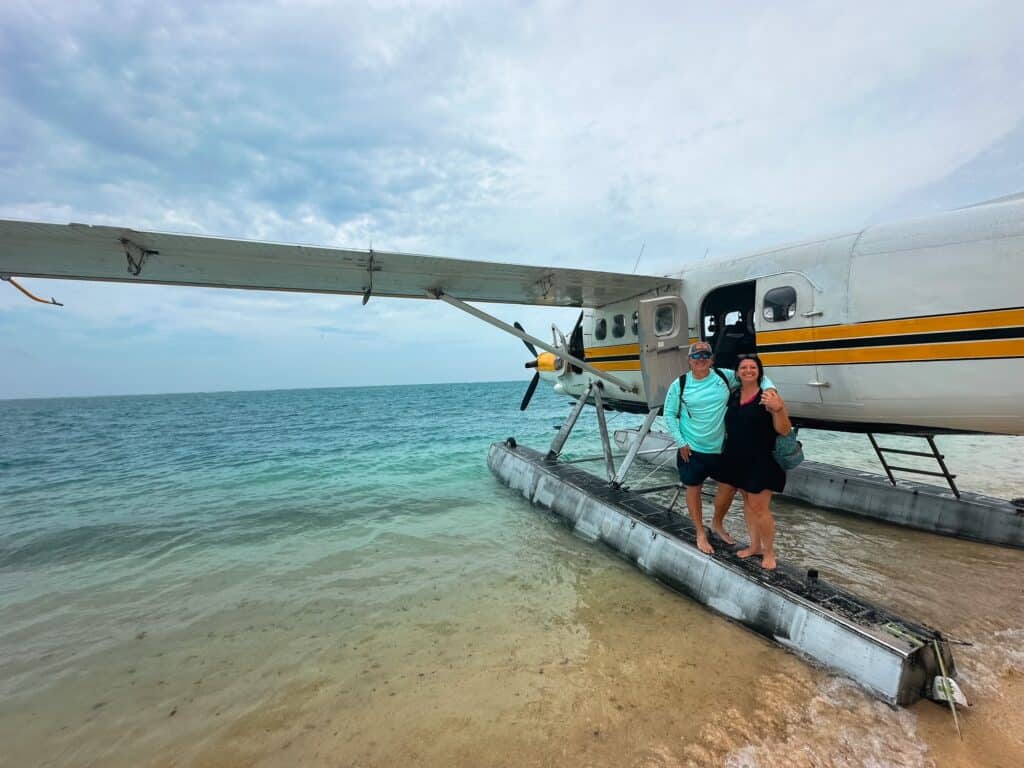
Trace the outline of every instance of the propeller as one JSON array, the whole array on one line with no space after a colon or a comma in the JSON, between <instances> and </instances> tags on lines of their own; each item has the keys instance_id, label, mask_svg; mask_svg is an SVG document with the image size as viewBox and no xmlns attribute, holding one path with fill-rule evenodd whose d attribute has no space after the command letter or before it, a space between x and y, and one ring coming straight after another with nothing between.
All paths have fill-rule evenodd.
<instances>
[{"instance_id":1,"label":"propeller","mask_svg":"<svg viewBox=\"0 0 1024 768\"><path fill-rule=\"evenodd\" d=\"M574 326L573 330L570 336L572 336L581 325L583 321L584 317L584 312L582 309Z\"/></svg>"},{"instance_id":2,"label":"propeller","mask_svg":"<svg viewBox=\"0 0 1024 768\"><path fill-rule=\"evenodd\" d=\"M522 339L523 342L533 359L523 366L528 369L533 368L535 372L528 386L520 405L520 410L525 411L529 404L540 381L540 372L538 366L540 361L536 347L529 341ZM582 358L584 353L582 342L581 326L585 313L581 311L568 340L553 326L551 327L561 341L556 340L555 344L567 345L567 352ZM524 327L517 321L512 324L520 332L525 333ZM558 369L562 369L562 361L556 361ZM572 340L578 336L578 341L575 347ZM580 373L581 369L573 367L573 371ZM550 371L550 367L545 369Z\"/></svg>"},{"instance_id":3,"label":"propeller","mask_svg":"<svg viewBox=\"0 0 1024 768\"><path fill-rule=\"evenodd\" d=\"M535 372L528 386L520 405L520 410L525 411L537 387L540 380L540 376L539 373Z\"/></svg>"},{"instance_id":4,"label":"propeller","mask_svg":"<svg viewBox=\"0 0 1024 768\"><path fill-rule=\"evenodd\" d=\"M529 404L540 380L540 374L536 370L529 384L520 405L520 410L525 411ZM524 344L534 359L526 363L524 367L536 369L538 364L537 359L538 354L534 344L522 338ZM523 327L517 320L513 324L515 328L521 332L526 333Z\"/></svg>"},{"instance_id":5,"label":"propeller","mask_svg":"<svg viewBox=\"0 0 1024 768\"><path fill-rule=\"evenodd\" d=\"M532 356L536 358L538 353L534 345L530 342L522 338L524 344ZM525 328L516 320L513 324L516 329L525 334Z\"/></svg>"},{"instance_id":6,"label":"propeller","mask_svg":"<svg viewBox=\"0 0 1024 768\"><path fill-rule=\"evenodd\" d=\"M570 354L579 358L583 359L585 355L582 336L579 332L584 318L584 312L582 309L573 328L569 336L568 349ZM575 373L582 373L582 370L574 365L571 370Z\"/></svg>"}]
</instances>

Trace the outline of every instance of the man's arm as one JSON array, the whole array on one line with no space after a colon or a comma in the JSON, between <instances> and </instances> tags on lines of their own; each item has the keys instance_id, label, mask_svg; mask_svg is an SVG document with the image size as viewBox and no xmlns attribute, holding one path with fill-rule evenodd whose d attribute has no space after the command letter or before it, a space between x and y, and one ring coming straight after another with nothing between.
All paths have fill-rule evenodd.
<instances>
[{"instance_id":1,"label":"man's arm","mask_svg":"<svg viewBox=\"0 0 1024 768\"><path fill-rule=\"evenodd\" d=\"M765 390L762 396L762 403L771 415L773 420L773 425L778 435L788 435L792 429L792 425L784 402L776 390Z\"/></svg>"},{"instance_id":2,"label":"man's arm","mask_svg":"<svg viewBox=\"0 0 1024 768\"><path fill-rule=\"evenodd\" d=\"M663 420L667 429L679 446L682 446L685 442L680 429L679 418L679 382L677 378L670 386L666 395L663 407Z\"/></svg>"}]
</instances>

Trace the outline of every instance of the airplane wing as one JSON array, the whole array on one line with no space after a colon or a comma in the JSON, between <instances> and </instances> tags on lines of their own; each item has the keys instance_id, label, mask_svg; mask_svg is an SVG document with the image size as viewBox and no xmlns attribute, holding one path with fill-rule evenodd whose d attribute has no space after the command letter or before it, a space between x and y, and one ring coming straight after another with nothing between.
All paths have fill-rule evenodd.
<instances>
[{"instance_id":1,"label":"airplane wing","mask_svg":"<svg viewBox=\"0 0 1024 768\"><path fill-rule=\"evenodd\" d=\"M677 279L553 267L528 266L397 253L269 243L202 236L160 233L104 226L26 222L0 219L0 275L264 290L363 295L405 298L429 298L439 291L462 300L549 306L597 307L677 285Z\"/></svg>"}]
</instances>

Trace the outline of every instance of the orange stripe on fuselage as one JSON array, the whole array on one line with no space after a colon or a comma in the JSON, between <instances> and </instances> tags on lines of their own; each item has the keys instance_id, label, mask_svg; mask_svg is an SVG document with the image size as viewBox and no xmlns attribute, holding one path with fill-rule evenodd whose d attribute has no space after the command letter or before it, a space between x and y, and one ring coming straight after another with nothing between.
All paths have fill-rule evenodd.
<instances>
[{"instance_id":1,"label":"orange stripe on fuselage","mask_svg":"<svg viewBox=\"0 0 1024 768\"><path fill-rule=\"evenodd\" d=\"M961 314L876 321L849 324L774 331L766 330L757 332L757 345L767 345L800 342L808 342L907 334L1024 326L1024 309L1005 309Z\"/></svg>"},{"instance_id":2,"label":"orange stripe on fuselage","mask_svg":"<svg viewBox=\"0 0 1024 768\"><path fill-rule=\"evenodd\" d=\"M759 353L764 366L832 365L837 364L876 363L987 358L1009 358L1024 357L1024 339L931 343L828 350L806 350L773 353L769 352Z\"/></svg>"},{"instance_id":3,"label":"orange stripe on fuselage","mask_svg":"<svg viewBox=\"0 0 1024 768\"><path fill-rule=\"evenodd\" d=\"M599 359L605 357L628 355L639 355L640 349L638 342L630 344L625 344L605 346L598 346L585 348L586 360Z\"/></svg>"},{"instance_id":4,"label":"orange stripe on fuselage","mask_svg":"<svg viewBox=\"0 0 1024 768\"><path fill-rule=\"evenodd\" d=\"M596 368L603 371L641 371L641 364L639 359L631 360L623 360L603 362L592 360L588 355L588 362Z\"/></svg>"}]
</instances>

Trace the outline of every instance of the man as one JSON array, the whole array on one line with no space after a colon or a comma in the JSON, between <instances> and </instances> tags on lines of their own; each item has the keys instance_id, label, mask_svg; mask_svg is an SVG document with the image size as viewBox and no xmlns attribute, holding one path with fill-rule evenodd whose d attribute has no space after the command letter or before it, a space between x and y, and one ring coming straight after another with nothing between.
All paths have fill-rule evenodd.
<instances>
[{"instance_id":1,"label":"man","mask_svg":"<svg viewBox=\"0 0 1024 768\"><path fill-rule=\"evenodd\" d=\"M679 447L677 458L679 476L685 490L687 508L696 530L698 548L707 555L714 552L703 524L701 490L704 480L717 472L725 437L724 419L730 390L740 384L733 369L714 369L712 351L708 342L696 342L689 347L690 370L687 374L680 407L680 383L677 379L668 390L663 409L664 421ZM736 543L724 528L724 518L734 495L720 492L715 497L715 508L711 529L725 542L730 545ZM761 384L764 390L777 388L765 375Z\"/></svg>"}]
</instances>

